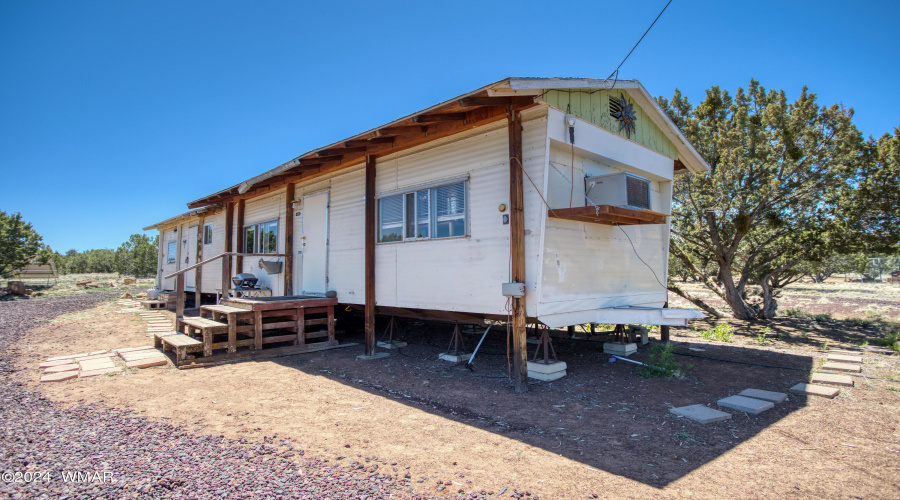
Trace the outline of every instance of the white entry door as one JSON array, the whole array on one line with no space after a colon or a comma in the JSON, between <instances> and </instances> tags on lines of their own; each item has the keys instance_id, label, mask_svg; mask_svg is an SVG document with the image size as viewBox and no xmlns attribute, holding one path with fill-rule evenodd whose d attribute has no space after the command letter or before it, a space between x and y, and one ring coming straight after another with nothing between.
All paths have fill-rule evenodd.
<instances>
[{"instance_id":1,"label":"white entry door","mask_svg":"<svg viewBox=\"0 0 900 500\"><path fill-rule=\"evenodd\" d=\"M301 261L299 282L301 294L324 294L327 290L328 212L329 191L324 191L303 197L301 213L302 221L302 229L299 246Z\"/></svg>"},{"instance_id":2,"label":"white entry door","mask_svg":"<svg viewBox=\"0 0 900 500\"><path fill-rule=\"evenodd\" d=\"M179 268L183 269L196 263L196 252L198 232L199 226L190 226L182 240L182 246L181 261ZM195 289L195 273L193 270L185 272L185 288L191 290Z\"/></svg>"}]
</instances>

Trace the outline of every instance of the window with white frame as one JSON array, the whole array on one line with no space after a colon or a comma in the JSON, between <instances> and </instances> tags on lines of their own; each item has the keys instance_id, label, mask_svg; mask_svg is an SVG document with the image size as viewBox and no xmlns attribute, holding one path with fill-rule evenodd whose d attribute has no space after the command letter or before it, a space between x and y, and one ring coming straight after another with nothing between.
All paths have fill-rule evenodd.
<instances>
[{"instance_id":1,"label":"window with white frame","mask_svg":"<svg viewBox=\"0 0 900 500\"><path fill-rule=\"evenodd\" d=\"M277 253L277 243L278 221L270 221L253 225L245 226L243 230L243 243L242 248L244 253L255 253L264 254Z\"/></svg>"},{"instance_id":2,"label":"window with white frame","mask_svg":"<svg viewBox=\"0 0 900 500\"><path fill-rule=\"evenodd\" d=\"M258 224L259 240L259 253L268 254L277 253L277 237L278 225L277 221L273 221L269 222Z\"/></svg>"},{"instance_id":3,"label":"window with white frame","mask_svg":"<svg viewBox=\"0 0 900 500\"><path fill-rule=\"evenodd\" d=\"M167 264L171 264L176 262L176 258L177 246L175 241L169 241L167 245Z\"/></svg>"},{"instance_id":4,"label":"window with white frame","mask_svg":"<svg viewBox=\"0 0 900 500\"><path fill-rule=\"evenodd\" d=\"M467 235L467 182L460 182L443 186L413 191L382 198L379 205L379 231L378 242L383 242L458 237Z\"/></svg>"},{"instance_id":5,"label":"window with white frame","mask_svg":"<svg viewBox=\"0 0 900 500\"><path fill-rule=\"evenodd\" d=\"M204 225L203 232L203 244L208 245L212 244L213 236L213 224L209 223Z\"/></svg>"}]
</instances>

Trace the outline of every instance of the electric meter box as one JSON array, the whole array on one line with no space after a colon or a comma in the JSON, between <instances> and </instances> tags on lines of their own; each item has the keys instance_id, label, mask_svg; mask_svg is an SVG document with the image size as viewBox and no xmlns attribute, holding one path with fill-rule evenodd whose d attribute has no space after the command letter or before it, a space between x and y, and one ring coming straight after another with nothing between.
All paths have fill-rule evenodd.
<instances>
[{"instance_id":1,"label":"electric meter box","mask_svg":"<svg viewBox=\"0 0 900 500\"><path fill-rule=\"evenodd\" d=\"M502 295L509 297L521 297L525 295L525 287L524 283L513 282L511 283L502 283Z\"/></svg>"}]
</instances>

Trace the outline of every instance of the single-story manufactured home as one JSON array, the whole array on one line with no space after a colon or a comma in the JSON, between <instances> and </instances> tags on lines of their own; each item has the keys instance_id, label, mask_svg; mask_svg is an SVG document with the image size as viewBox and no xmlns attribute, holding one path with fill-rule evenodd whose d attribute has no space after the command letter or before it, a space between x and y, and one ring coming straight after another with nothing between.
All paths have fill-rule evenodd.
<instances>
[{"instance_id":1,"label":"single-story manufactured home","mask_svg":"<svg viewBox=\"0 0 900 500\"><path fill-rule=\"evenodd\" d=\"M517 386L525 390L525 323L539 323L553 328L587 323L677 325L702 316L695 310L667 309L667 269L673 177L708 171L709 166L638 81L570 78L507 78L354 136L302 154L238 184L188 203L190 211L144 228L159 230L159 290L184 290L209 303L235 293L231 279L238 273L252 273L263 296L335 297L339 308L357 308L366 312L366 354L373 355L375 313L470 322L511 318Z\"/></svg>"}]
</instances>

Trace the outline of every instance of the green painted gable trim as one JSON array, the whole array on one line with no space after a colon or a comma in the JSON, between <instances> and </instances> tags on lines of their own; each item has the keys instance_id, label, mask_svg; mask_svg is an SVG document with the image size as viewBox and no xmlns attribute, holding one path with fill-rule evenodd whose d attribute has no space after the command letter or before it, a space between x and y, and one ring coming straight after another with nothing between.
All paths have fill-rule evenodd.
<instances>
[{"instance_id":1,"label":"green painted gable trim","mask_svg":"<svg viewBox=\"0 0 900 500\"><path fill-rule=\"evenodd\" d=\"M631 140L674 160L678 158L677 149L665 136L656 124L651 121L646 112L637 105L624 90L594 90L573 89L569 90L550 90L544 96L544 100L550 105L563 111L570 109L571 113L606 130ZM623 130L619 131L619 122L609 115L609 103L610 91L616 98L623 94L633 103L636 119L635 130L629 139Z\"/></svg>"}]
</instances>

